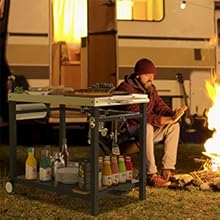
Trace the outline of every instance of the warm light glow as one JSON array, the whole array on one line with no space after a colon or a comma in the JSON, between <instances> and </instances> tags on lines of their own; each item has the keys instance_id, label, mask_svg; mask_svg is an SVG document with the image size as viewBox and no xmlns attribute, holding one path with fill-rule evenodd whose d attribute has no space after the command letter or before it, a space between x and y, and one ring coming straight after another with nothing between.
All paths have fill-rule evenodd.
<instances>
[{"instance_id":1,"label":"warm light glow","mask_svg":"<svg viewBox=\"0 0 220 220\"><path fill-rule=\"evenodd\" d=\"M218 37L214 36L210 38L208 42L208 45L211 46L216 46L217 42L217 38Z\"/></svg>"},{"instance_id":2,"label":"warm light glow","mask_svg":"<svg viewBox=\"0 0 220 220\"><path fill-rule=\"evenodd\" d=\"M63 41L67 43L80 43L81 39L81 37L87 36L87 0L53 0L53 34L54 42Z\"/></svg>"},{"instance_id":3,"label":"warm light glow","mask_svg":"<svg viewBox=\"0 0 220 220\"><path fill-rule=\"evenodd\" d=\"M164 12L163 9L164 7L163 2L165 1L161 0L158 0L154 1L153 12L154 10L154 19L155 21L159 21L163 19Z\"/></svg>"},{"instance_id":4,"label":"warm light glow","mask_svg":"<svg viewBox=\"0 0 220 220\"><path fill-rule=\"evenodd\" d=\"M147 0L146 3L146 11L147 11L146 15L146 19L149 20L154 20L154 16L153 12L152 8L153 10L153 6L154 2L153 1L155 0Z\"/></svg>"},{"instance_id":5,"label":"warm light glow","mask_svg":"<svg viewBox=\"0 0 220 220\"><path fill-rule=\"evenodd\" d=\"M186 7L186 1L182 1L180 5L181 10L182 9L185 9Z\"/></svg>"},{"instance_id":6,"label":"warm light glow","mask_svg":"<svg viewBox=\"0 0 220 220\"><path fill-rule=\"evenodd\" d=\"M117 0L117 19L120 20L139 20L154 21L158 21L162 20L164 13L164 0Z\"/></svg>"},{"instance_id":7,"label":"warm light glow","mask_svg":"<svg viewBox=\"0 0 220 220\"><path fill-rule=\"evenodd\" d=\"M133 0L117 0L117 19L122 20L132 20L132 14Z\"/></svg>"},{"instance_id":8,"label":"warm light glow","mask_svg":"<svg viewBox=\"0 0 220 220\"><path fill-rule=\"evenodd\" d=\"M206 141L204 145L206 152L220 154L220 124L219 120L220 104L220 84L216 83L214 83L206 82L206 86L208 93L209 96L212 102L212 107L209 109L208 114L208 127L210 130L214 130L213 136Z\"/></svg>"}]
</instances>

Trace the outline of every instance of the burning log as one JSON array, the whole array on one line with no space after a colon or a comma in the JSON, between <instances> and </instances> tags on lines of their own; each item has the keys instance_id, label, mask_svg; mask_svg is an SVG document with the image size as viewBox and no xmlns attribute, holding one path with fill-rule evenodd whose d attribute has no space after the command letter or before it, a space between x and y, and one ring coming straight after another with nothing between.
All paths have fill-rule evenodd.
<instances>
[{"instance_id":1,"label":"burning log","mask_svg":"<svg viewBox=\"0 0 220 220\"><path fill-rule=\"evenodd\" d=\"M218 173L211 170L202 170L198 171L195 171L190 173L194 178L199 180L203 182L208 182L212 180L214 178L220 176L220 174L218 174Z\"/></svg>"},{"instance_id":2,"label":"burning log","mask_svg":"<svg viewBox=\"0 0 220 220\"><path fill-rule=\"evenodd\" d=\"M198 172L193 171L195 172L192 172L190 173L195 181L196 180L198 181L196 183L198 184L195 184L199 186L204 183L203 181L197 173Z\"/></svg>"},{"instance_id":3,"label":"burning log","mask_svg":"<svg viewBox=\"0 0 220 220\"><path fill-rule=\"evenodd\" d=\"M203 152L201 153L206 156L215 161L216 159L217 161L220 157L220 154L215 153Z\"/></svg>"},{"instance_id":4,"label":"burning log","mask_svg":"<svg viewBox=\"0 0 220 220\"><path fill-rule=\"evenodd\" d=\"M194 162L197 163L205 163L206 161L206 159L196 158L194 158Z\"/></svg>"},{"instance_id":5,"label":"burning log","mask_svg":"<svg viewBox=\"0 0 220 220\"><path fill-rule=\"evenodd\" d=\"M189 191L194 191L192 190L199 189L204 191L207 190L216 189L220 190L220 155L215 153L211 153L203 152L203 156L204 155L208 157L208 159L193 158L196 163L202 163L201 168L197 171L190 172L189 174L184 174L174 175L174 176L171 181L172 181L170 188L174 188L185 189Z\"/></svg>"}]
</instances>

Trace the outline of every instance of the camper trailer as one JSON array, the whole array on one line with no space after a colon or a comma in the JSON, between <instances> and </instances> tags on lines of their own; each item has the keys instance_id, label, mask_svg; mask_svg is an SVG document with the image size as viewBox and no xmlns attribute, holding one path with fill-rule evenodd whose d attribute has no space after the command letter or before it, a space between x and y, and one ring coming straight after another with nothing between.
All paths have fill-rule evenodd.
<instances>
[{"instance_id":1,"label":"camper trailer","mask_svg":"<svg viewBox=\"0 0 220 220\"><path fill-rule=\"evenodd\" d=\"M6 53L7 61L10 67L10 71L15 75L24 75L31 87L58 86L77 88L86 88L96 82L107 82L116 85L123 79L125 75L133 71L133 66L140 57L147 57L154 61L158 70L155 82L160 94L174 107L187 100L191 114L201 115L210 107L211 102L207 95L204 81L218 78L219 66L218 46L219 18L220 1L208 0L96 0L91 1L83 0L73 0L71 5L64 7L68 1L60 0L20 0L10 2ZM74 26L80 30L79 37L77 32L71 32L72 36L78 35L72 40L65 36L58 35L65 30L59 31L58 22L64 29L67 19L70 27ZM70 8L71 12L64 12L65 8ZM177 74L183 78L176 79ZM65 18L64 14L70 16ZM8 0L0 0L3 2Z\"/></svg>"}]
</instances>

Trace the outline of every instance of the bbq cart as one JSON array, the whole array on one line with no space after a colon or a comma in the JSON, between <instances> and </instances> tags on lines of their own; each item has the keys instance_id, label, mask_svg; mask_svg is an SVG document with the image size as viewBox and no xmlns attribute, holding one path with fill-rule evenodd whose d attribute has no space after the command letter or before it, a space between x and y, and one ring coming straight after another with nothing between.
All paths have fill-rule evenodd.
<instances>
[{"instance_id":1,"label":"bbq cart","mask_svg":"<svg viewBox=\"0 0 220 220\"><path fill-rule=\"evenodd\" d=\"M53 95L38 95L24 93L20 94L14 93L9 93L8 97L9 105L9 133L10 155L10 181L7 182L5 186L7 192L10 193L15 192L15 184L22 184L31 187L41 188L42 189L68 195L82 198L89 200L91 205L91 215L98 215L98 199L115 190L118 190L125 187L131 189L137 186L139 187L139 199L145 199L146 195L146 188L145 190L146 181L145 166L146 168L145 153L145 147L141 147L140 148L140 178L138 182L121 184L107 188L107 189L99 192L98 185L98 156L99 136L99 132L98 128L99 122L104 122L118 120L124 120L134 118L140 120L141 131L140 134L140 145L145 146L146 142L145 138L146 136L146 104L148 101L147 95L132 94L126 95L120 95L100 97L87 97L75 96ZM66 134L65 116L66 106L73 105L75 110L77 110L74 106L79 106L79 110L83 107L86 108L90 115L88 120L91 131L91 145L90 143L91 151L90 155L91 167L91 181L90 190L87 194L80 193L76 190L73 190L78 187L74 184L68 184L56 183L52 181L48 182L41 182L38 180L34 181L26 180L24 175L18 177L16 170L16 150L17 144L16 129L16 125L19 113L27 113L28 110L18 111L15 106L20 104L18 103L43 103L48 105L51 104L58 105L60 114L60 125L59 129L60 135L60 144ZM135 103L140 103L140 113L115 111L107 110L115 107L130 104L134 104ZM46 110L38 108L36 111L40 112ZM33 108L30 112L34 112Z\"/></svg>"}]
</instances>

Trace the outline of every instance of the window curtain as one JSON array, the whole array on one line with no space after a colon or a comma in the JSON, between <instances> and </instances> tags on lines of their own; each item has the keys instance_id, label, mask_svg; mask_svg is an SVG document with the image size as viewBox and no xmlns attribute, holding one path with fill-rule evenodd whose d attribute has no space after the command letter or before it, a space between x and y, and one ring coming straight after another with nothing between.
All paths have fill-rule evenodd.
<instances>
[{"instance_id":1,"label":"window curtain","mask_svg":"<svg viewBox=\"0 0 220 220\"><path fill-rule=\"evenodd\" d=\"M146 0L146 5L147 11L146 16L146 20L155 21L159 21L163 19L163 0Z\"/></svg>"},{"instance_id":2,"label":"window curtain","mask_svg":"<svg viewBox=\"0 0 220 220\"><path fill-rule=\"evenodd\" d=\"M163 6L164 8L164 0L117 0L117 19L120 20L135 20L154 21L159 21L163 19L164 13Z\"/></svg>"},{"instance_id":3,"label":"window curtain","mask_svg":"<svg viewBox=\"0 0 220 220\"><path fill-rule=\"evenodd\" d=\"M53 38L54 42L63 41L67 43L69 43L80 44L81 40L81 37L83 37L87 36L87 0L54 0L52 1L53 7Z\"/></svg>"}]
</instances>

